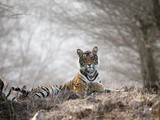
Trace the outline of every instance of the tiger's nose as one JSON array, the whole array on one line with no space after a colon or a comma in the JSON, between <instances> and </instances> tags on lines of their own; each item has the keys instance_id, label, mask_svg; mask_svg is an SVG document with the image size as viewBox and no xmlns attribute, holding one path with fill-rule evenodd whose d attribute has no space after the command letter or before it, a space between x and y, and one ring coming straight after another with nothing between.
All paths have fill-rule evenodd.
<instances>
[{"instance_id":1,"label":"tiger's nose","mask_svg":"<svg viewBox=\"0 0 160 120\"><path fill-rule=\"evenodd\" d=\"M91 63L88 63L88 66L91 66Z\"/></svg>"},{"instance_id":2,"label":"tiger's nose","mask_svg":"<svg viewBox=\"0 0 160 120\"><path fill-rule=\"evenodd\" d=\"M90 63L86 65L89 67L93 67L94 66Z\"/></svg>"}]
</instances>

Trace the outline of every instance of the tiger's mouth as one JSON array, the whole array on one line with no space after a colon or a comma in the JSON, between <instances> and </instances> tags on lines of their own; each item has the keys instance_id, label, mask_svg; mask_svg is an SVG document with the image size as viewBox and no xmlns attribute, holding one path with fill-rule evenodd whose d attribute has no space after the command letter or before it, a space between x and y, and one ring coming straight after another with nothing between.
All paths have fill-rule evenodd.
<instances>
[{"instance_id":1,"label":"tiger's mouth","mask_svg":"<svg viewBox=\"0 0 160 120\"><path fill-rule=\"evenodd\" d=\"M87 67L81 67L81 70L85 72L87 74L92 75L96 70L96 68L92 66L91 68L91 66L89 67L85 66Z\"/></svg>"},{"instance_id":2,"label":"tiger's mouth","mask_svg":"<svg viewBox=\"0 0 160 120\"><path fill-rule=\"evenodd\" d=\"M96 69L95 68L94 66L88 66L90 67L86 67L86 72L90 74L94 73Z\"/></svg>"},{"instance_id":3,"label":"tiger's mouth","mask_svg":"<svg viewBox=\"0 0 160 120\"><path fill-rule=\"evenodd\" d=\"M92 71L96 68L94 67L87 67L86 70L88 71Z\"/></svg>"}]
</instances>

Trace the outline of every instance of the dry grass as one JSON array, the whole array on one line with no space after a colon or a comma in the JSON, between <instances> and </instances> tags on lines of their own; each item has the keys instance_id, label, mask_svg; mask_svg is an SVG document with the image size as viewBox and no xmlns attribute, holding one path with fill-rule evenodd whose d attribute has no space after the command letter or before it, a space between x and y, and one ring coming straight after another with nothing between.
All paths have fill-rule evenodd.
<instances>
[{"instance_id":1,"label":"dry grass","mask_svg":"<svg viewBox=\"0 0 160 120\"><path fill-rule=\"evenodd\" d=\"M113 91L110 93L96 94L96 93L86 97L87 98L81 98L72 92L64 93L60 93L59 95L51 97L50 100L26 100L18 102L13 102L7 101L2 98L0 100L1 100L0 105L0 119L6 120L13 119L28 120L32 118L37 112L36 120L71 120L75 120L79 119L86 120L90 119L95 120L99 120L103 119L110 120L143 120L141 119L150 120L156 120L160 119L160 95L158 94L152 94L144 92L140 90L138 90L132 87L133 88L127 89L128 88L123 88L119 91Z\"/></svg>"}]
</instances>

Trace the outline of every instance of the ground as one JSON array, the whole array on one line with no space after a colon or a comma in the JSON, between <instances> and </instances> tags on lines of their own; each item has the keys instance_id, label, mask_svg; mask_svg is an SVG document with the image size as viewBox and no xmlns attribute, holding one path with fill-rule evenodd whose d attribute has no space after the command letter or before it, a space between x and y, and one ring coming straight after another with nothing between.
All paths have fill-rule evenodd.
<instances>
[{"instance_id":1,"label":"ground","mask_svg":"<svg viewBox=\"0 0 160 120\"><path fill-rule=\"evenodd\" d=\"M56 96L53 96L49 99L44 99L36 100L30 99L17 102L14 102L8 101L1 97L0 100L0 120L12 120L16 119L21 120L31 120L29 119L36 120L78 120L76 119L86 120L90 119L95 120L104 120L102 119L109 120L143 120L141 119L150 120L159 120L160 118L160 95L158 94L144 92L143 90L135 89L134 87L128 88L124 87L123 89L111 91L110 93L100 93L102 94L95 93L85 98L81 98L72 92L62 93Z\"/></svg>"}]
</instances>

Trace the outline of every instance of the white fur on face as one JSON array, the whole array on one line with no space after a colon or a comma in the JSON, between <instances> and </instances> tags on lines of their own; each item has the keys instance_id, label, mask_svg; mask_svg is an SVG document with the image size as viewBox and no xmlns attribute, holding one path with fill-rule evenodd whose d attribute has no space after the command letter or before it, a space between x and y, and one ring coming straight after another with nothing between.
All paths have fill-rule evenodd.
<instances>
[{"instance_id":1,"label":"white fur on face","mask_svg":"<svg viewBox=\"0 0 160 120\"><path fill-rule=\"evenodd\" d=\"M79 69L84 70L87 68L85 66L83 67L80 66L79 59L77 61L77 65Z\"/></svg>"}]
</instances>

